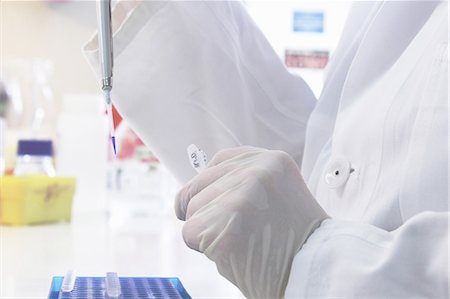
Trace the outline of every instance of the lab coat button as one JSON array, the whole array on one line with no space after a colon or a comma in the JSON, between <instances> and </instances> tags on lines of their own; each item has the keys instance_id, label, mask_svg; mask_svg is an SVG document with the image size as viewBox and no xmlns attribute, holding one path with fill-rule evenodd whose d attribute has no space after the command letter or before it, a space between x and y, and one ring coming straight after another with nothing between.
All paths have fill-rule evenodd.
<instances>
[{"instance_id":1,"label":"lab coat button","mask_svg":"<svg viewBox=\"0 0 450 299\"><path fill-rule=\"evenodd\" d=\"M330 188L338 188L346 183L352 170L350 164L350 162L343 158L333 158L329 163L326 168L325 177L324 176L325 181Z\"/></svg>"}]
</instances>

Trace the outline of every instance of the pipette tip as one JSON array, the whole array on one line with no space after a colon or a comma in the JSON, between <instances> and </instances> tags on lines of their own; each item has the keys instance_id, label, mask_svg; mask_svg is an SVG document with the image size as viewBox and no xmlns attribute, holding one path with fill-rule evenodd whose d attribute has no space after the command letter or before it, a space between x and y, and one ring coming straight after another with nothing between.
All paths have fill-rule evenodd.
<instances>
[{"instance_id":1,"label":"pipette tip","mask_svg":"<svg viewBox=\"0 0 450 299\"><path fill-rule=\"evenodd\" d=\"M116 147L115 136L112 136L111 138L114 154L115 156L116 154Z\"/></svg>"}]
</instances>

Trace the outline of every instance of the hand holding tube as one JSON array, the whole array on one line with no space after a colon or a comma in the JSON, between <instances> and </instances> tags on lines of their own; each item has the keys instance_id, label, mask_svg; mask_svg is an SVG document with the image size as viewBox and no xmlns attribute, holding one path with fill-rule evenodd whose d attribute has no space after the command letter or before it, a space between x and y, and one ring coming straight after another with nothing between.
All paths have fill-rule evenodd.
<instances>
[{"instance_id":1,"label":"hand holding tube","mask_svg":"<svg viewBox=\"0 0 450 299\"><path fill-rule=\"evenodd\" d=\"M186 221L183 228L183 237L189 247L202 253L215 262L220 273L241 289L244 295L251 298L279 298L283 296L288 279L293 258L309 236L327 216L310 193L301 176L297 165L289 155L280 151L272 151L249 147L240 147L222 151L215 155L206 169L189 182L177 195L175 209L178 218Z\"/></svg>"}]
</instances>

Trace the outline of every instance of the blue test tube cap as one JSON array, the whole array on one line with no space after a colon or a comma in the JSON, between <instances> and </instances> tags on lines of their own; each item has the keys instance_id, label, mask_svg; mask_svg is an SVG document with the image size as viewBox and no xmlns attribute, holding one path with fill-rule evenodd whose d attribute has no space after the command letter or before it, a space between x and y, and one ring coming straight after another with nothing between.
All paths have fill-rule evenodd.
<instances>
[{"instance_id":1,"label":"blue test tube cap","mask_svg":"<svg viewBox=\"0 0 450 299\"><path fill-rule=\"evenodd\" d=\"M53 155L53 145L52 140L28 140L22 139L24 140L19 140L18 144L17 155L20 156L28 155L35 156L48 156L52 157Z\"/></svg>"}]
</instances>

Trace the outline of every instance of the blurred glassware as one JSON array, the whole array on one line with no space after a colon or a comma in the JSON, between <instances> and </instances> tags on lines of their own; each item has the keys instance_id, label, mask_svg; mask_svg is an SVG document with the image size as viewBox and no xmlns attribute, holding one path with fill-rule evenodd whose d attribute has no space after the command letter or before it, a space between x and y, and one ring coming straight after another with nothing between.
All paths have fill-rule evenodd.
<instances>
[{"instance_id":1,"label":"blurred glassware","mask_svg":"<svg viewBox=\"0 0 450 299\"><path fill-rule=\"evenodd\" d=\"M14 175L18 176L29 175L45 175L51 177L55 177L55 169L53 163L53 146L51 140L19 140L17 155L17 161L16 166L14 170Z\"/></svg>"},{"instance_id":2,"label":"blurred glassware","mask_svg":"<svg viewBox=\"0 0 450 299\"><path fill-rule=\"evenodd\" d=\"M49 84L49 77L52 71L52 64L47 60L34 60L32 64L32 72L33 80L31 92L31 102L33 109L31 123L31 138L54 138L57 112L57 106L54 100L52 90Z\"/></svg>"},{"instance_id":3,"label":"blurred glassware","mask_svg":"<svg viewBox=\"0 0 450 299\"><path fill-rule=\"evenodd\" d=\"M50 80L53 69L52 62L48 60L36 58L32 59L4 58L1 66L3 86L0 90L0 113L3 113L4 122L3 126L2 139L4 150L5 170L6 174L11 174L15 166L16 160L17 144L20 139L48 139L53 141L53 145L57 148L57 142L56 123L59 107L53 96Z\"/></svg>"},{"instance_id":4,"label":"blurred glassware","mask_svg":"<svg viewBox=\"0 0 450 299\"><path fill-rule=\"evenodd\" d=\"M6 126L4 118L0 116L0 176L3 176L5 173L5 167L6 169L5 160L5 140Z\"/></svg>"},{"instance_id":5,"label":"blurred glassware","mask_svg":"<svg viewBox=\"0 0 450 299\"><path fill-rule=\"evenodd\" d=\"M107 202L110 219L110 224L115 227L125 228L129 226L144 225L147 221L171 211L173 194L171 194L172 190L176 188L174 179L133 130L129 126L125 121L121 121L116 129L117 151L117 155L115 158L111 153L107 171Z\"/></svg>"},{"instance_id":6,"label":"blurred glassware","mask_svg":"<svg viewBox=\"0 0 450 299\"><path fill-rule=\"evenodd\" d=\"M5 171L5 144L6 124L5 117L7 109L8 106L11 100L6 90L6 88L4 84L0 80L0 176L4 175Z\"/></svg>"},{"instance_id":7,"label":"blurred glassware","mask_svg":"<svg viewBox=\"0 0 450 299\"><path fill-rule=\"evenodd\" d=\"M3 118L5 117L8 106L11 100L4 84L1 80L0 82L0 117Z\"/></svg>"}]
</instances>

